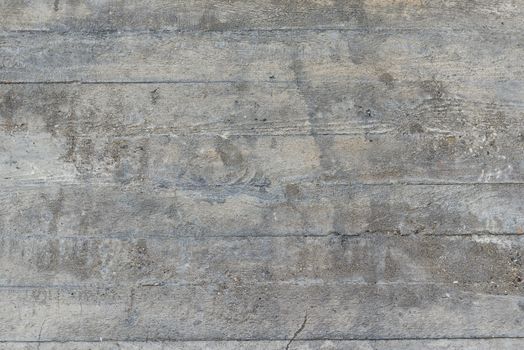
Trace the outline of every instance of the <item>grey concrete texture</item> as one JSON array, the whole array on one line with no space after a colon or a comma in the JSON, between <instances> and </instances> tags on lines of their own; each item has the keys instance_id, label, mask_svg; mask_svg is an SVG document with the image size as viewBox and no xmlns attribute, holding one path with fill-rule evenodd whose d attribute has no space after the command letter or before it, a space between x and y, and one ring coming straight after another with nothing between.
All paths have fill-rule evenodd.
<instances>
[{"instance_id":1,"label":"grey concrete texture","mask_svg":"<svg viewBox=\"0 0 524 350\"><path fill-rule=\"evenodd\" d=\"M108 341L90 342L77 342L25 344L11 343L0 344L0 350L91 350L95 349L106 350L229 350L278 350L282 349L297 350L418 350L422 349L431 350L486 350L499 349L520 350L523 343L515 339L487 339L485 340L422 340L352 341L329 340L319 341L305 341L297 340L290 343L286 341L209 341L175 342L112 342Z\"/></svg>"},{"instance_id":2,"label":"grey concrete texture","mask_svg":"<svg viewBox=\"0 0 524 350\"><path fill-rule=\"evenodd\" d=\"M270 0L146 0L0 0L0 350L297 349L407 349L524 349L524 37L524 0L427 0Z\"/></svg>"}]
</instances>

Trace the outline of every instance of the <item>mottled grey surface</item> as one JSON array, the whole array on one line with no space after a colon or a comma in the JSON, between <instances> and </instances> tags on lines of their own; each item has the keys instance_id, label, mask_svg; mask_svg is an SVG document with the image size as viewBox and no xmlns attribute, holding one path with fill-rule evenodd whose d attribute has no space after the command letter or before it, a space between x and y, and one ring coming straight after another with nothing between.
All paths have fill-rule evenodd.
<instances>
[{"instance_id":1,"label":"mottled grey surface","mask_svg":"<svg viewBox=\"0 0 524 350\"><path fill-rule=\"evenodd\" d=\"M110 350L372 349L487 350L524 348L524 0L427 0L243 0L131 0L0 0L0 350Z\"/></svg>"}]
</instances>

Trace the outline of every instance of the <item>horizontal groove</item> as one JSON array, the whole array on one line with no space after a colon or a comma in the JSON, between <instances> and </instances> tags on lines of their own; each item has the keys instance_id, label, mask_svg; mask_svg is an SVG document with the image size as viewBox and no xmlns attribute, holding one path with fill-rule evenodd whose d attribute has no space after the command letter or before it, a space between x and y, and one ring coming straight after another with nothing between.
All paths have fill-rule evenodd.
<instances>
[{"instance_id":1,"label":"horizontal groove","mask_svg":"<svg viewBox=\"0 0 524 350\"><path fill-rule=\"evenodd\" d=\"M78 284L46 285L0 285L0 289L12 290L45 289L49 289L78 290L82 289L97 290L113 290L133 288L176 287L209 287L209 285L220 285L222 282L215 282L205 281L190 283L167 281L154 281L150 282L135 283L119 284L92 284L94 283ZM465 286L481 284L483 282L462 282L458 283L448 282L426 282L422 281L378 282L344 281L331 281L317 280L313 281L303 280L273 280L269 281L257 280L248 280L248 284L267 285L283 285L316 286L322 285L331 286ZM514 297L519 295L498 295L504 297Z\"/></svg>"},{"instance_id":2,"label":"horizontal groove","mask_svg":"<svg viewBox=\"0 0 524 350\"><path fill-rule=\"evenodd\" d=\"M371 183L322 183L318 185L324 186L349 186L347 187L356 186L354 187L363 186L424 186L473 186L496 185L524 185L523 181L492 182L427 182L418 182L401 181L397 182ZM311 183L312 185L316 185L316 183Z\"/></svg>"},{"instance_id":3,"label":"horizontal groove","mask_svg":"<svg viewBox=\"0 0 524 350\"><path fill-rule=\"evenodd\" d=\"M355 131L357 132L345 131L320 132L316 131L292 132L278 132L279 128L275 127L275 133L267 132L262 129L260 131L254 130L250 132L241 132L240 127L238 132L231 132L230 130L216 131L193 131L164 133L144 130L144 134L134 133L117 132L113 135L105 135L109 137L120 138L135 138L140 139L148 137L188 137L186 136L198 137L221 136L226 133L228 137L248 137L252 136L265 137L286 137L309 136L367 136L386 135L394 133L394 129L381 130ZM93 138L95 134L80 134L71 132L68 136L71 137L76 137L80 139L86 139ZM97 138L102 135L96 134ZM443 135L448 135L452 133L446 133Z\"/></svg>"},{"instance_id":4,"label":"horizontal groove","mask_svg":"<svg viewBox=\"0 0 524 350\"><path fill-rule=\"evenodd\" d=\"M184 338L180 339L170 338L158 338L152 339L139 338L135 339L101 339L77 340L0 340L0 343L89 343L98 344L106 342L135 343L151 343L160 342L164 343L189 342L281 342L293 340L291 338L201 338ZM441 340L460 341L477 340L512 339L517 340L524 339L524 336L490 335L484 335L480 336L464 337L459 336L453 337L446 336L438 337L365 337L302 337L298 339L294 339L294 342L323 341L366 341L371 342L394 341L437 341Z\"/></svg>"},{"instance_id":5,"label":"horizontal groove","mask_svg":"<svg viewBox=\"0 0 524 350\"><path fill-rule=\"evenodd\" d=\"M66 85L70 84L87 85L102 85L119 84L123 85L128 84L171 84L175 85L180 84L180 85L195 84L216 84L220 85L249 83L280 84L294 84L298 82L295 80L291 81L281 80L207 80L155 80L133 81L101 81L79 80L48 81L47 81L0 81L0 85L56 85Z\"/></svg>"},{"instance_id":6,"label":"horizontal groove","mask_svg":"<svg viewBox=\"0 0 524 350\"><path fill-rule=\"evenodd\" d=\"M500 232L478 231L459 233L440 233L436 234L420 233L407 233L401 234L398 228L393 229L369 232L341 233L336 232L304 234L300 233L292 234L251 234L217 235L193 234L195 235L161 234L109 234L101 236L96 236L78 235L80 236L39 234L35 235L22 235L18 234L14 235L9 234L0 235L0 240L6 239L21 240L29 239L56 240L76 240L80 241L101 240L120 240L125 241L139 239L161 240L184 239L202 240L217 239L227 240L230 239L242 240L240 239L251 240L273 238L326 238L343 237L346 239L368 239L379 237L379 236L405 238L411 237L430 238L444 238L453 237L470 238L485 237L524 238L524 234L517 232Z\"/></svg>"},{"instance_id":7,"label":"horizontal groove","mask_svg":"<svg viewBox=\"0 0 524 350\"><path fill-rule=\"evenodd\" d=\"M367 25L362 26L344 27L339 26L309 27L289 27L267 28L262 27L221 29L217 28L204 29L200 28L141 29L100 29L96 30L78 29L6 29L0 30L0 35L34 34L83 35L141 35L184 34L204 34L208 33L227 34L260 33L278 33L311 32L315 33L332 32L364 33L368 34L401 33L409 33L413 32L418 33L478 33L483 31L491 33L504 34L521 34L521 30L516 30L508 29L508 27L500 26L500 31L493 27L482 26L470 27L466 26L446 27L416 27L400 26L394 27L380 26L374 27Z\"/></svg>"},{"instance_id":8,"label":"horizontal groove","mask_svg":"<svg viewBox=\"0 0 524 350\"><path fill-rule=\"evenodd\" d=\"M239 185L229 184L186 185L184 184L174 186L166 189L158 188L159 191L167 192L173 190L199 191L217 189L234 189L238 190L247 189L252 189L257 190L261 187L268 189L275 189L287 184L294 184L306 186L327 187L401 187L406 186L421 187L428 186L443 187L447 186L451 187L462 186L468 187L487 186L519 186L524 185L524 181L484 182L449 181L443 182L408 181L388 182L356 182L340 183L318 182L295 180L283 180L270 186L246 184ZM0 193L11 191L13 189L36 187L37 188L42 188L63 187L61 188L84 186L97 186L121 188L124 187L128 189L140 188L157 189L154 185L144 184L130 185L123 186L114 182L109 182L97 181L102 179L94 177L85 181L56 181L52 179L39 179L28 181L4 178L4 181L0 181L1 188Z\"/></svg>"},{"instance_id":9,"label":"horizontal groove","mask_svg":"<svg viewBox=\"0 0 524 350\"><path fill-rule=\"evenodd\" d=\"M306 84L316 81L314 80L295 79L291 80L278 80L274 79L266 80L175 80L165 79L167 80L79 80L60 80L52 81L48 80L38 81L24 81L0 80L0 85L141 85L139 84L148 85L156 84L171 85L189 85L193 84L198 85L222 85L245 84L254 84L293 85L294 87L299 84ZM508 82L519 83L524 82L524 79L519 79L515 78L509 79L502 77L499 79L493 79L492 82ZM349 80L329 80L328 84L347 83ZM359 79L358 82L374 82L379 80L373 79ZM403 80L401 81L407 83L416 82L411 80ZM462 82L468 82L464 79L457 80ZM458 79L451 79L448 81L454 82ZM520 104L521 100L516 102Z\"/></svg>"}]
</instances>

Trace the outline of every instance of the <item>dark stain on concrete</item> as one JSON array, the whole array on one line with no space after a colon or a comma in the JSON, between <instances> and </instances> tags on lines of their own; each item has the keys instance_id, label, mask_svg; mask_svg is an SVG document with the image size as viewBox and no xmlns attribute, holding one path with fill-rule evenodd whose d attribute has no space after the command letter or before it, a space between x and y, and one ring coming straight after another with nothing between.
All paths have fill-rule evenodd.
<instances>
[{"instance_id":1,"label":"dark stain on concrete","mask_svg":"<svg viewBox=\"0 0 524 350\"><path fill-rule=\"evenodd\" d=\"M218 136L215 140L216 149L221 159L223 164L227 167L240 168L244 163L244 158L240 150L233 141Z\"/></svg>"},{"instance_id":2,"label":"dark stain on concrete","mask_svg":"<svg viewBox=\"0 0 524 350\"><path fill-rule=\"evenodd\" d=\"M58 230L58 226L60 222L61 215L64 208L64 193L62 189L60 189L58 195L56 199L49 202L49 207L51 214L51 219L49 223L49 229L48 229L50 234L57 234Z\"/></svg>"}]
</instances>

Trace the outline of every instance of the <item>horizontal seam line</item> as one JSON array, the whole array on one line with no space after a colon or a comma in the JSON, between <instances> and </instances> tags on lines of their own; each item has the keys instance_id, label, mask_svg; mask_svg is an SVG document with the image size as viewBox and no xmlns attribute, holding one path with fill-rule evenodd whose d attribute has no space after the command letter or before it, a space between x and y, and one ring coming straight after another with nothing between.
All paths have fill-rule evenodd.
<instances>
[{"instance_id":1,"label":"horizontal seam line","mask_svg":"<svg viewBox=\"0 0 524 350\"><path fill-rule=\"evenodd\" d=\"M132 283L132 281L124 281L127 283L115 284L98 284L94 283L74 284L59 284L53 285L35 284L25 285L21 284L17 285L0 285L0 289L77 289L116 290L139 287L141 288L168 287L174 288L179 287L204 287L221 285L224 282L217 280L213 281L209 280L198 282L190 282L184 283L169 281L159 279L148 283ZM481 281L456 284L452 282L419 282L415 281L395 282L360 282L328 280L310 283L306 281L280 280L265 281L259 280L246 280L250 285L254 284L263 285L286 285L309 286L332 285L358 286L371 287L375 286L380 287L407 287L411 286L428 287L442 286L457 287L482 285L487 283ZM497 295L503 297L520 297L519 293L507 295Z\"/></svg>"},{"instance_id":2,"label":"horizontal seam line","mask_svg":"<svg viewBox=\"0 0 524 350\"><path fill-rule=\"evenodd\" d=\"M53 236L44 234L38 235L4 235L0 236L1 239L7 239L26 240L35 239L64 240L122 240L145 239L193 239L197 240L216 239L247 239L270 238L321 238L344 237L350 239L363 239L382 236L403 238L414 237L424 238L469 237L524 237L524 234L515 232L502 232L498 233L488 232L462 233L421 234L414 233L402 234L397 234L391 233L398 228L393 228L389 230L374 232L349 233L341 234L334 233L320 234L262 234L264 235L252 234L222 235L176 235L178 234L168 235L152 234L150 235L130 234L95 236Z\"/></svg>"},{"instance_id":3,"label":"horizontal seam line","mask_svg":"<svg viewBox=\"0 0 524 350\"><path fill-rule=\"evenodd\" d=\"M429 187L436 186L501 186L524 185L524 181L490 182L414 182L370 183L321 183L287 180L289 181L282 181L280 185L291 184L289 183L300 185L307 187L381 187L409 186L420 187L427 186ZM32 187L30 186L40 187L46 185L45 187L76 187L80 185L90 186L93 185L121 187L117 182L98 182L101 178L94 177L90 179L97 182L83 181L75 182L55 181L51 179L34 180L30 182L25 180L11 179L0 180L0 184L5 185L10 185L9 189L15 189L18 187ZM275 186L253 185L237 185L223 184L196 186L188 185L175 185L167 190L196 191L219 188L232 189L257 189L261 187L266 187L277 188L281 186L277 185ZM150 188L155 186L138 186L135 188ZM0 189L0 193L12 192Z\"/></svg>"},{"instance_id":4,"label":"horizontal seam line","mask_svg":"<svg viewBox=\"0 0 524 350\"><path fill-rule=\"evenodd\" d=\"M70 28L66 29L6 29L0 30L0 36L6 36L20 34L46 34L67 35L71 36L80 35L105 35L118 34L116 35L143 34L157 35L168 34L223 34L263 33L280 32L284 33L301 32L349 32L374 34L419 32L436 33L474 33L481 32L501 34L521 34L520 30L506 27L463 26L449 26L445 27L425 26L403 26L394 24L391 26L374 26L365 25L349 27L338 26L310 27L275 27L277 28L252 27L224 29L214 28L206 29L200 28L142 29L113 29L87 30ZM519 17L515 13L515 18Z\"/></svg>"},{"instance_id":5,"label":"horizontal seam line","mask_svg":"<svg viewBox=\"0 0 524 350\"><path fill-rule=\"evenodd\" d=\"M316 337L295 339L295 342L320 341L374 341L378 342L383 341L399 341L454 340L482 340L505 339L524 339L524 336L491 336L456 337L385 337L381 338L353 337L342 337L338 338L334 337ZM212 338L194 339L190 338L184 339L159 338L154 340L144 338L139 340L103 339L102 342L115 342L138 343L165 342L253 342L277 342L288 341L292 338L228 338L224 339L218 338ZM0 343L101 343L101 340L13 340L0 340Z\"/></svg>"},{"instance_id":6,"label":"horizontal seam line","mask_svg":"<svg viewBox=\"0 0 524 350\"><path fill-rule=\"evenodd\" d=\"M161 84L185 85L194 84L241 84L245 83L252 84L293 84L308 83L316 80L308 80L107 80L109 81L102 80L98 81L92 80L62 80L50 81L46 80L40 81L22 81L0 80L0 85L66 85L70 84L87 85L118 85ZM347 80L340 81L335 80L328 82L332 84L337 83L346 83ZM378 81L378 79L360 79L363 81ZM520 79L511 79L511 81L516 82L523 81ZM451 82L462 80L460 79L452 79ZM407 82L411 82L411 80L404 80ZM492 79L498 81L502 79ZM501 80L505 81L508 79L503 79Z\"/></svg>"},{"instance_id":7,"label":"horizontal seam line","mask_svg":"<svg viewBox=\"0 0 524 350\"><path fill-rule=\"evenodd\" d=\"M194 84L231 84L254 83L290 84L296 84L295 80L252 80L157 80L131 81L103 81L81 80L46 81L14 81L2 80L0 84L7 85L21 85L25 84L30 85L40 85L81 84L89 85L118 84Z\"/></svg>"}]
</instances>

